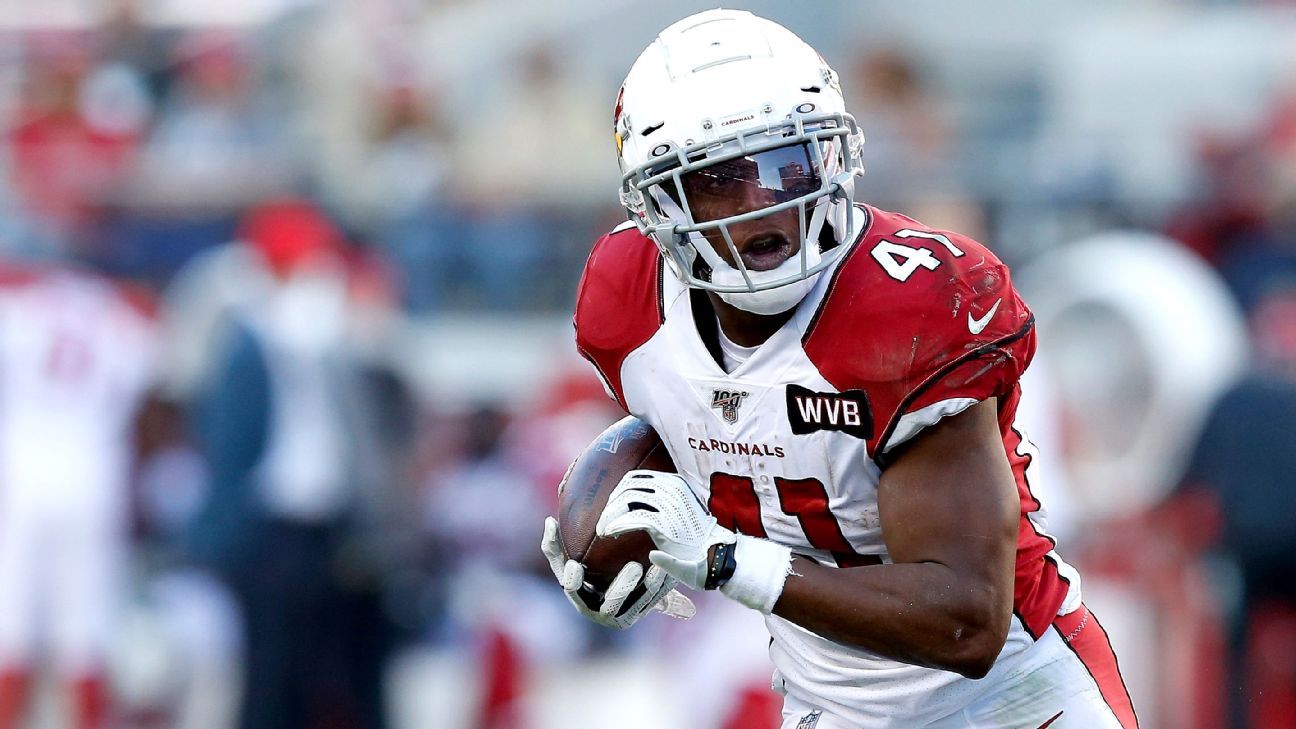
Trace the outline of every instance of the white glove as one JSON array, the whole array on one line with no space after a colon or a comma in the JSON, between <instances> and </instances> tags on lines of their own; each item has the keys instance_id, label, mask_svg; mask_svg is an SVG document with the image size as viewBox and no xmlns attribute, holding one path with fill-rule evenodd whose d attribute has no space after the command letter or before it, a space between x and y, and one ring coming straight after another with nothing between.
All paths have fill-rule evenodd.
<instances>
[{"instance_id":1,"label":"white glove","mask_svg":"<svg viewBox=\"0 0 1296 729\"><path fill-rule=\"evenodd\" d=\"M770 541L739 534L719 525L683 479L675 474L644 470L629 471L613 491L595 529L600 538L642 529L648 533L658 548L649 554L651 562L693 589L715 589L743 604L767 614L771 612L781 593L791 565L791 553L788 548ZM732 556L732 563L725 569L725 556ZM714 561L712 547L717 548Z\"/></svg>"},{"instance_id":2,"label":"white glove","mask_svg":"<svg viewBox=\"0 0 1296 729\"><path fill-rule=\"evenodd\" d=\"M688 619L694 616L696 609L689 599L674 589L678 581L656 566L649 568L646 575L642 566L636 562L627 563L601 595L586 585L584 579L584 565L577 561L565 558L556 518L546 517L541 549L568 599L582 615L602 625L620 630L630 627L649 611L658 611L675 618ZM633 604L625 605L625 601L640 583L642 577L645 592Z\"/></svg>"}]
</instances>

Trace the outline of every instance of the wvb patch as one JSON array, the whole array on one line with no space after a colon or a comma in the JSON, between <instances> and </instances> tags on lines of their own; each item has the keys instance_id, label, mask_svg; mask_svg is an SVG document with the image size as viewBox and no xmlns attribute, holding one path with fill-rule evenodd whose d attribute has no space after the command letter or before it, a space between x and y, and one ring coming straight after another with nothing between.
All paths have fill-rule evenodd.
<instances>
[{"instance_id":1,"label":"wvb patch","mask_svg":"<svg viewBox=\"0 0 1296 729\"><path fill-rule=\"evenodd\" d=\"M873 436L873 420L870 406L866 393L858 389L837 393L818 392L790 383L786 389L786 403L790 426L793 434L802 435L818 431L838 431L865 440Z\"/></svg>"}]
</instances>

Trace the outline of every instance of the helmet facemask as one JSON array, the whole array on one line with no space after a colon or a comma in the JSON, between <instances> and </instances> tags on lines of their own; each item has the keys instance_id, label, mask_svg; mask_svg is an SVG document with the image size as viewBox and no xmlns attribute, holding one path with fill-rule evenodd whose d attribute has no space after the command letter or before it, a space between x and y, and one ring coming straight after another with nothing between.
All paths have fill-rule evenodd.
<instances>
[{"instance_id":1,"label":"helmet facemask","mask_svg":"<svg viewBox=\"0 0 1296 729\"><path fill-rule=\"evenodd\" d=\"M778 313L794 306L811 289L817 275L834 261L851 232L854 179L863 169L859 156L862 137L852 117L844 113L790 115L782 124L741 131L709 141L668 150L625 172L622 182L621 202L635 215L641 229L656 242L676 276L688 286L713 291L736 307L762 314ZM735 244L732 226L796 211L799 235L797 253L769 270L749 270ZM724 197L728 191L761 204L726 216L714 215L705 200ZM708 234L727 248L732 265L714 248ZM831 234L822 237L829 245L819 245L826 223Z\"/></svg>"}]
</instances>

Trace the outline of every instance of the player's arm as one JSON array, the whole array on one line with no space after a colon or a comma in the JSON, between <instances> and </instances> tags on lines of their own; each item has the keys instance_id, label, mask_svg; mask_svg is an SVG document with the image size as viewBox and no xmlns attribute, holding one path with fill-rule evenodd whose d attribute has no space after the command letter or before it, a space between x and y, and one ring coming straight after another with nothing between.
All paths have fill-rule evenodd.
<instances>
[{"instance_id":1,"label":"player's arm","mask_svg":"<svg viewBox=\"0 0 1296 729\"><path fill-rule=\"evenodd\" d=\"M836 641L905 662L949 670L974 678L985 676L1002 648L1011 620L1018 500L997 424L995 399L991 398L924 430L883 474L879 487L881 529L894 563L845 569L824 567L774 542L734 533L719 525L676 474L655 474L614 489L596 529L602 537L641 528L648 531L659 549L650 554L651 561L694 589L718 589L731 598L760 611L775 614Z\"/></svg>"},{"instance_id":2,"label":"player's arm","mask_svg":"<svg viewBox=\"0 0 1296 729\"><path fill-rule=\"evenodd\" d=\"M997 423L996 402L992 398L927 428L881 476L878 498L882 533L893 563L847 569L827 568L801 556L792 559L792 571L772 612L833 640L906 662L954 671L973 678L986 674L1002 648L1011 622L1019 502Z\"/></svg>"}]
</instances>

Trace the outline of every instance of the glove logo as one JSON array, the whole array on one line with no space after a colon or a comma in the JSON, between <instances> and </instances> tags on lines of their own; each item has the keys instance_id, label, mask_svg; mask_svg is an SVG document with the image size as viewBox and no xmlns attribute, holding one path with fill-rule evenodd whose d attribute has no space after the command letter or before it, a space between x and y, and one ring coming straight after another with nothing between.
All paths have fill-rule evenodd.
<instances>
[{"instance_id":1,"label":"glove logo","mask_svg":"<svg viewBox=\"0 0 1296 729\"><path fill-rule=\"evenodd\" d=\"M744 398L748 396L749 392L721 389L715 389L713 393L711 407L719 409L724 420L728 423L733 424L737 422L739 409Z\"/></svg>"}]
</instances>

